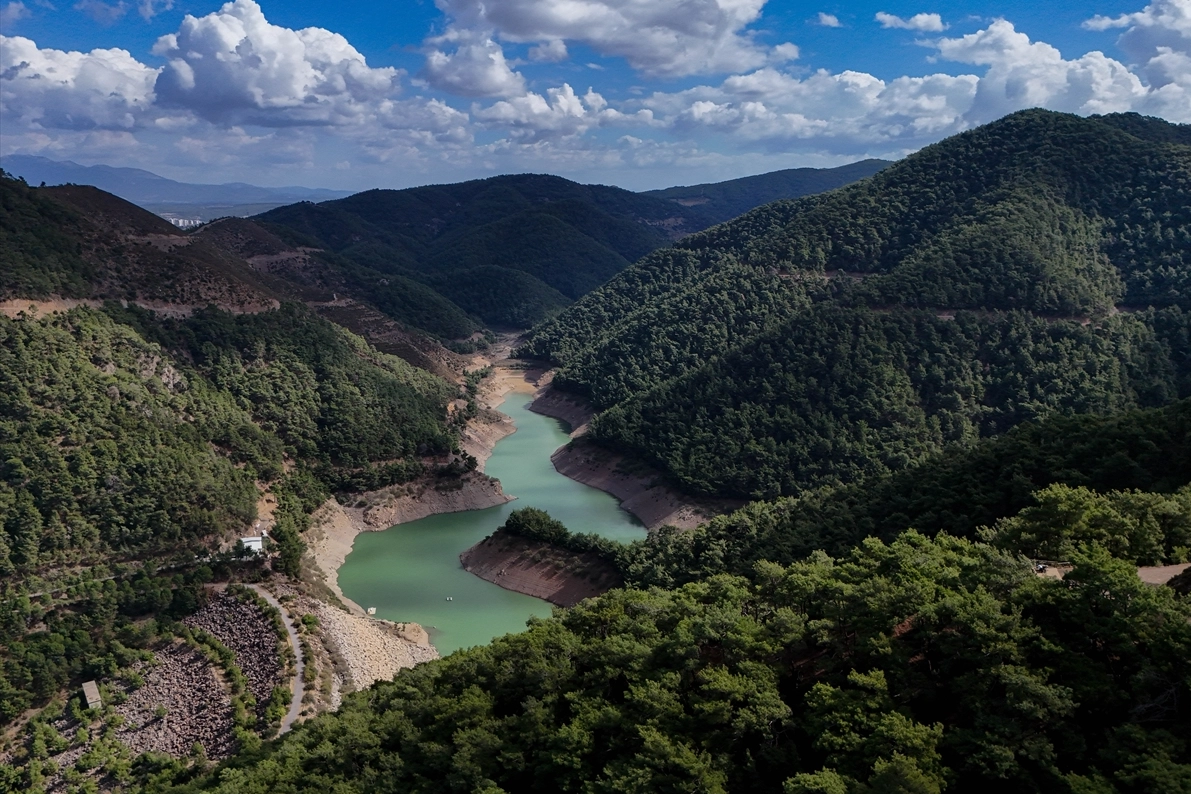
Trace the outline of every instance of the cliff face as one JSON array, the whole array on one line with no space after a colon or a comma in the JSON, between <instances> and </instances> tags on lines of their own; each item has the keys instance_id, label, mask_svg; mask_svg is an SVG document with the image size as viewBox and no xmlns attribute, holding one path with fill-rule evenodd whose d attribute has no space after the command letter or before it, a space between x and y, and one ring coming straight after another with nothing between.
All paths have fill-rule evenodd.
<instances>
[{"instance_id":1,"label":"cliff face","mask_svg":"<svg viewBox=\"0 0 1191 794\"><path fill-rule=\"evenodd\" d=\"M595 555L574 553L499 531L460 554L460 560L465 570L507 589L544 599L556 605L568 607L588 598L597 596L611 589L623 586L623 581L612 567Z\"/></svg>"}]
</instances>

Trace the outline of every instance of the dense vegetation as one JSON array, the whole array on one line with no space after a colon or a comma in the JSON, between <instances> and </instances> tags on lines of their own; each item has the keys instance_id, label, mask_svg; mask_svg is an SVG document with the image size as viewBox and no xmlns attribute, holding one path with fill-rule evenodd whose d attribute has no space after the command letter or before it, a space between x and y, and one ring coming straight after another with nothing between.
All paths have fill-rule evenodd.
<instances>
[{"instance_id":1,"label":"dense vegetation","mask_svg":"<svg viewBox=\"0 0 1191 794\"><path fill-rule=\"evenodd\" d=\"M785 568L768 563L757 569L757 584L722 575L672 591L617 591L530 626L529 630L415 669L347 699L340 711L305 724L285 740L182 789L248 794L270 791L405 792L495 791L660 792L904 792L1183 791L1189 778L1187 680L1191 669L1191 608L1169 589L1143 586L1130 566L1095 548L1080 555L1063 581L1035 576L1025 560L990 547L944 536L931 540L910 532L889 545L873 540L837 561L821 554Z\"/></svg>"},{"instance_id":2,"label":"dense vegetation","mask_svg":"<svg viewBox=\"0 0 1191 794\"><path fill-rule=\"evenodd\" d=\"M666 199L685 207L709 226L734 218L762 204L829 191L868 177L890 165L890 161L869 159L830 169L800 168L783 170L720 182L645 191L644 195Z\"/></svg>"},{"instance_id":3,"label":"dense vegetation","mask_svg":"<svg viewBox=\"0 0 1191 794\"><path fill-rule=\"evenodd\" d=\"M178 552L247 524L255 517L256 480L273 481L281 476L283 455L301 462L332 489L357 481L373 484L407 479L420 469L419 456L450 451L455 442L445 423L445 404L453 391L445 382L368 347L365 343L294 305L275 312L239 316L207 309L185 320L164 320L141 310L110 309L111 315L82 309L41 319L0 319L0 461L0 506L5 533L0 539L0 565L6 573L98 555Z\"/></svg>"},{"instance_id":4,"label":"dense vegetation","mask_svg":"<svg viewBox=\"0 0 1191 794\"><path fill-rule=\"evenodd\" d=\"M82 257L78 241L70 234L83 224L75 212L37 193L0 170L0 297L39 297L51 294L67 296L83 294L93 270Z\"/></svg>"},{"instance_id":5,"label":"dense vegetation","mask_svg":"<svg viewBox=\"0 0 1191 794\"><path fill-rule=\"evenodd\" d=\"M831 193L771 204L649 256L535 331L520 353L562 365L554 384L587 397L602 413L592 424L593 438L659 465L687 489L715 494L769 498L901 469L951 444L965 444L1041 416L1156 406L1191 393L1191 340L1185 308L1191 304L1191 151L1183 128L1136 116L1082 117L1028 110L936 144L863 181Z\"/></svg>"},{"instance_id":6,"label":"dense vegetation","mask_svg":"<svg viewBox=\"0 0 1191 794\"><path fill-rule=\"evenodd\" d=\"M297 305L250 316L203 309L184 319L171 319L111 303L105 311L83 309L42 317L0 318L0 569L10 633L0 639L0 690L6 703L0 722L45 699L69 680L104 663L113 641L124 635L118 615L122 606L54 612L60 622L21 641L20 633L41 617L29 611L29 591L54 591L74 566L138 565L142 560L191 567L196 556L244 532L256 517L259 481L269 485L277 501L270 538L278 553L272 567L290 575L298 575L310 513L334 491L366 489L409 480L422 472L424 456L448 454L456 445L454 431L446 424L446 404L456 390L445 382L377 350ZM127 570L112 573L112 594L128 586ZM282 473L285 458L296 464L289 474ZM69 662L45 657L51 651Z\"/></svg>"},{"instance_id":7,"label":"dense vegetation","mask_svg":"<svg viewBox=\"0 0 1191 794\"><path fill-rule=\"evenodd\" d=\"M846 309L825 301L700 368L613 407L592 422L592 438L632 451L670 472L684 488L698 492L770 498L822 484L857 481L869 475L898 470L950 444L962 444L1053 413L1103 413L1135 407L1161 405L1185 393L1191 365L1177 343L1191 332L1188 315L1177 309L1143 315L1120 315L1094 327L1072 322L1052 322L1021 312L985 317L963 311L950 321L926 312Z\"/></svg>"},{"instance_id":8,"label":"dense vegetation","mask_svg":"<svg viewBox=\"0 0 1191 794\"><path fill-rule=\"evenodd\" d=\"M909 529L973 539L1015 517L1036 522L1039 508L1069 503L1068 508L1047 513L1052 531L1066 534L1051 548L1012 542L1011 549L1051 560L1064 553L1082 530L1081 517L1095 513L1119 543L1136 531L1123 528L1142 524L1151 540L1130 547L1112 547L1120 557L1143 565L1191 561L1187 521L1191 521L1191 399L1169 407L1107 416L1053 417L1041 422L1024 424L1002 436L980 441L967 448L956 447L902 471L868 478L859 483L823 487L771 502L756 502L687 533L664 529L644 541L606 552L628 583L669 587L723 573L749 577L760 560L788 564L820 550L839 556L871 536L890 541Z\"/></svg>"},{"instance_id":9,"label":"dense vegetation","mask_svg":"<svg viewBox=\"0 0 1191 794\"><path fill-rule=\"evenodd\" d=\"M669 195L636 194L619 188L583 185L546 175L518 175L403 190L374 190L322 204L301 203L266 212L255 219L294 243L326 249L326 261L350 261L372 275L372 280L406 278L426 284L486 323L524 327L548 318L575 299L606 282L632 262L678 237L727 219L767 201L831 189L863 177L877 170L867 163L827 170L805 169L806 173L764 175L736 182L696 188L723 192L723 199L697 206L669 200ZM408 321L407 315L393 313L399 320Z\"/></svg>"},{"instance_id":10,"label":"dense vegetation","mask_svg":"<svg viewBox=\"0 0 1191 794\"><path fill-rule=\"evenodd\" d=\"M1185 577L1169 588L1142 585L1135 566L1191 561L1191 322L1186 287L1188 152L1183 129L1134 116L1086 119L1029 111L941 144L838 193L771 205L645 258L538 329L525 350L563 365L555 382L590 398L600 410L592 435L663 465L687 489L767 498L687 533L665 529L629 546L570 531L538 509L512 512L503 531L608 560L629 584L507 637L403 672L269 744L241 740L240 754L215 769L196 759L110 757L121 783L140 792L760 792L846 794L1025 791L1115 794L1191 791L1191 610ZM330 494L412 479L426 455L457 450L445 404L462 395L472 416L483 370L465 374L464 394L290 303L260 314L201 309L177 320L110 303L104 308L0 322L0 723L87 677L119 677L203 598L202 583L240 562L234 551L199 561L193 556L252 521L260 484L276 495L274 569L297 576L310 512ZM324 246L336 279L307 286L361 285L410 325L431 323L444 302L418 305L417 294L446 296L519 323L555 312L606 267L649 243L631 194L527 176L440 188L366 195L358 202L295 205L273 220L286 245ZM37 226L61 211L29 187L15 187L1 242L27 257L4 274L6 287L25 291L41 271L95 295L89 272ZM234 251L220 268L279 251L269 228L227 224L231 248L196 236L196 251ZM586 236L567 272L544 257L575 231ZM75 190L70 205L100 214L113 208L101 194ZM0 788L40 784L11 765L0 768ZM1035 575L1036 558L1072 563L1062 579ZM61 739L31 722L33 759ZM506 250L525 228L541 232L515 256ZM240 727L254 720L232 675ZM442 329L475 323L453 309L441 315ZM507 287L527 300L500 305L493 298ZM475 459L459 455L444 471L474 469Z\"/></svg>"},{"instance_id":11,"label":"dense vegetation","mask_svg":"<svg viewBox=\"0 0 1191 794\"><path fill-rule=\"evenodd\" d=\"M153 614L165 623L192 613L205 603L206 592L201 585L212 578L212 568L201 566L190 571L158 576L144 570L120 579L87 578L60 591L30 598L26 594L0 600L0 644L6 649L0 660L0 724L8 723L32 706L43 704L74 681L110 677L142 657L141 652L162 636L157 622L141 620ZM38 631L26 633L29 625L39 625Z\"/></svg>"}]
</instances>

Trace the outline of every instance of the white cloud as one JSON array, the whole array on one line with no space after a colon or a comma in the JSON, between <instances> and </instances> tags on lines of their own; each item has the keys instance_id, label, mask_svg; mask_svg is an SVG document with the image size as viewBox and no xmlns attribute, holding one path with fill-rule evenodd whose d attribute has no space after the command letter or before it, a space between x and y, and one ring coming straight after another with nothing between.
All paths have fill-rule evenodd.
<instances>
[{"instance_id":1,"label":"white cloud","mask_svg":"<svg viewBox=\"0 0 1191 794\"><path fill-rule=\"evenodd\" d=\"M549 62L554 63L566 60L568 56L568 51L565 42L560 39L554 39L540 45L532 47L529 51L529 56L532 61L539 62Z\"/></svg>"},{"instance_id":2,"label":"white cloud","mask_svg":"<svg viewBox=\"0 0 1191 794\"><path fill-rule=\"evenodd\" d=\"M456 44L454 51L449 53L435 47L427 53L423 76L435 88L468 97L504 97L525 94L525 79L513 70L504 55L502 47L486 33L477 34L456 30L431 41L433 45Z\"/></svg>"},{"instance_id":3,"label":"white cloud","mask_svg":"<svg viewBox=\"0 0 1191 794\"><path fill-rule=\"evenodd\" d=\"M0 107L6 120L5 127L16 126L37 129L132 129L151 108L154 100L153 87L158 71L136 61L129 52L121 49L97 49L87 53L41 49L29 38L0 36Z\"/></svg>"},{"instance_id":4,"label":"white cloud","mask_svg":"<svg viewBox=\"0 0 1191 794\"><path fill-rule=\"evenodd\" d=\"M1065 60L1057 49L1045 42L1031 42L1027 35L1016 30L1010 21L998 20L985 29L959 38L943 39L935 43L941 56L952 61L990 67L980 82L969 117L971 122L982 123L1022 108L1037 107L1084 114L1117 112L1138 109L1146 105L1149 92L1138 77L1124 65L1098 52L1088 53L1075 60Z\"/></svg>"},{"instance_id":5,"label":"white cloud","mask_svg":"<svg viewBox=\"0 0 1191 794\"><path fill-rule=\"evenodd\" d=\"M819 12L817 16L817 24L825 27L838 28L842 26L840 21L837 16L823 12Z\"/></svg>"},{"instance_id":6,"label":"white cloud","mask_svg":"<svg viewBox=\"0 0 1191 794\"><path fill-rule=\"evenodd\" d=\"M191 169L189 179L236 178L246 165L285 181L294 166L345 175L332 166L345 161L376 166L350 169L352 180L434 180L513 170L550 170L592 180L648 185L680 170L699 181L803 164L831 165L858 155L897 156L1020 108L1039 106L1085 114L1130 110L1191 122L1191 0L1156 0L1137 13L1087 20L1086 28L1117 31L1130 66L1096 51L1070 59L1001 19L970 35L921 41L939 58L972 66L966 75L933 74L883 79L857 71L792 71L780 65L799 56L794 43L762 48L748 29L764 4L758 0L663 0L483 0L437 0L450 17L442 35L426 39L424 80L413 82L481 100L466 109L459 102L400 96L400 71L371 67L346 38L322 29L293 30L270 24L253 0L237 0L202 18L186 17L175 34L162 37L155 48L167 65L152 69L122 50L67 52L39 48L27 38L5 38L0 45L0 105L4 150L153 166ZM632 100L610 101L593 87L580 94L563 81L531 88L506 49L525 44L529 59L541 65L569 59L568 41L663 76L728 68L728 77L674 92L627 89ZM922 14L896 21L909 30L942 30L942 18ZM126 7L162 11L170 0L123 0ZM539 80L549 71L539 65L532 74ZM582 61L564 67L577 75Z\"/></svg>"},{"instance_id":7,"label":"white cloud","mask_svg":"<svg viewBox=\"0 0 1191 794\"><path fill-rule=\"evenodd\" d=\"M704 86L673 94L657 93L641 102L672 129L685 135L708 129L740 141L781 148L795 141L809 142L828 151L859 152L875 147L914 148L959 128L975 91L977 77L936 75L920 78L902 77L888 82L854 70L835 74L822 70L802 79L767 67L750 74L730 77L717 87Z\"/></svg>"},{"instance_id":8,"label":"white cloud","mask_svg":"<svg viewBox=\"0 0 1191 794\"><path fill-rule=\"evenodd\" d=\"M1050 44L1034 42L1008 22L1000 19L974 34L929 42L945 60L985 67L984 74L909 76L886 81L854 70L833 74L823 70L807 76L795 76L771 67L727 78L719 86L700 86L676 93L656 93L636 104L654 112L655 119L674 133L689 136L713 133L737 142L742 148L812 146L831 152L910 151L942 137L1024 108L1039 107L1082 114L1134 111L1154 113L1175 121L1191 121L1191 103L1186 75L1191 75L1191 53L1156 44L1146 70L1160 75L1146 84L1123 64L1096 51L1068 61ZM1143 24L1131 14L1128 33Z\"/></svg>"},{"instance_id":9,"label":"white cloud","mask_svg":"<svg viewBox=\"0 0 1191 794\"><path fill-rule=\"evenodd\" d=\"M565 0L438 0L437 5L451 18L451 31L494 32L502 41L528 43L559 40L580 42L607 56L624 57L632 67L650 75L670 77L700 73L733 72L758 67L770 61L771 51L755 42L745 28L759 18L766 0Z\"/></svg>"},{"instance_id":10,"label":"white cloud","mask_svg":"<svg viewBox=\"0 0 1191 794\"><path fill-rule=\"evenodd\" d=\"M271 131L263 134L253 134L236 125L228 128L214 128L204 127L201 135L182 135L175 141L174 148L181 156L183 162L208 166L231 166L249 159L260 166L277 165L309 165L314 159L314 141L308 133L294 130Z\"/></svg>"},{"instance_id":11,"label":"white cloud","mask_svg":"<svg viewBox=\"0 0 1191 794\"><path fill-rule=\"evenodd\" d=\"M925 32L941 32L950 26L943 23L940 15L936 13L920 13L908 18L903 18L884 12L876 12L875 19L886 29L898 29L915 30Z\"/></svg>"},{"instance_id":12,"label":"white cloud","mask_svg":"<svg viewBox=\"0 0 1191 794\"><path fill-rule=\"evenodd\" d=\"M254 0L237 0L200 19L187 14L177 33L160 37L152 52L168 60L155 88L161 105L180 108L217 123L249 123L267 126L314 124L345 124L359 121L379 101L397 92L399 73L393 68L370 68L363 57L343 36L321 28L294 30L270 24Z\"/></svg>"},{"instance_id":13,"label":"white cloud","mask_svg":"<svg viewBox=\"0 0 1191 794\"><path fill-rule=\"evenodd\" d=\"M1098 16L1086 21L1084 27L1093 30L1125 29L1116 42L1134 64L1154 91L1148 106L1150 111L1168 117L1191 121L1191 0L1158 0L1138 12L1113 18Z\"/></svg>"},{"instance_id":14,"label":"white cloud","mask_svg":"<svg viewBox=\"0 0 1191 794\"><path fill-rule=\"evenodd\" d=\"M150 20L159 13L173 9L173 0L141 0L138 4L138 12L143 19Z\"/></svg>"},{"instance_id":15,"label":"white cloud","mask_svg":"<svg viewBox=\"0 0 1191 794\"><path fill-rule=\"evenodd\" d=\"M13 0L0 9L0 26L8 26L22 19L30 16L30 12L23 2L19 2L19 0Z\"/></svg>"},{"instance_id":16,"label":"white cloud","mask_svg":"<svg viewBox=\"0 0 1191 794\"><path fill-rule=\"evenodd\" d=\"M520 140L535 140L565 136L579 135L594 127L604 125L649 124L653 121L652 112L643 108L631 117L609 107L605 98L590 88L583 97L578 96L568 83L560 87L547 89L545 96L533 92L498 102L487 108L474 110L473 115L478 121L488 126L507 131L514 138Z\"/></svg>"}]
</instances>

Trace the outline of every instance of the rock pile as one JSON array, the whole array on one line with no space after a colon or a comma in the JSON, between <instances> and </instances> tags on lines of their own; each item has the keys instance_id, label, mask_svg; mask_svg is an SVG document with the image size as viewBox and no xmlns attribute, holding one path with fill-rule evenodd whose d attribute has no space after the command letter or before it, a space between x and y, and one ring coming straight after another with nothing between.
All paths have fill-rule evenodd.
<instances>
[{"instance_id":1,"label":"rock pile","mask_svg":"<svg viewBox=\"0 0 1191 794\"><path fill-rule=\"evenodd\" d=\"M324 604L318 604L316 612L327 640L341 656L346 666L350 685L357 690L366 688L378 680L390 680L399 670L438 658L438 653L429 643L429 638L417 624L392 624L355 615Z\"/></svg>"},{"instance_id":2,"label":"rock pile","mask_svg":"<svg viewBox=\"0 0 1191 794\"><path fill-rule=\"evenodd\" d=\"M284 671L278 651L278 639L271 619L254 604L246 603L223 591L214 593L205 607L182 622L187 626L204 630L217 638L235 654L236 660L248 683L248 689L257 701L258 715L263 713L275 685L285 686Z\"/></svg>"},{"instance_id":3,"label":"rock pile","mask_svg":"<svg viewBox=\"0 0 1191 794\"><path fill-rule=\"evenodd\" d=\"M181 643L175 643L155 652L157 664L142 671L145 685L128 693L127 700L114 709L126 720L118 735L119 740L126 745L134 756L146 752L160 752L176 757L188 756L196 741L201 743L209 759L216 760L229 756L234 751L231 701L224 684L217 676L210 663L199 651Z\"/></svg>"}]
</instances>

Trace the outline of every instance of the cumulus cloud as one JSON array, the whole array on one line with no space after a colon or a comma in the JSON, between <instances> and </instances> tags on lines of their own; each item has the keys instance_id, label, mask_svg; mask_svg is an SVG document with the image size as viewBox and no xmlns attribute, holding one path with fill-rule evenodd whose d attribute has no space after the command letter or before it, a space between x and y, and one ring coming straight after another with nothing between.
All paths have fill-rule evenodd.
<instances>
[{"instance_id":1,"label":"cumulus cloud","mask_svg":"<svg viewBox=\"0 0 1191 794\"><path fill-rule=\"evenodd\" d=\"M921 78L903 77L887 81L854 70L833 74L823 69L803 79L768 67L749 74L730 77L717 87L704 86L672 94L657 93L641 103L672 129L687 134L706 128L732 137L738 141L762 142L774 147L786 146L793 140L811 141L829 151L855 152L877 147L914 147L958 128L975 92L977 77L939 74Z\"/></svg>"},{"instance_id":2,"label":"cumulus cloud","mask_svg":"<svg viewBox=\"0 0 1191 794\"><path fill-rule=\"evenodd\" d=\"M700 73L735 72L760 66L770 61L773 51L758 44L745 29L759 18L766 0L567 0L438 0L438 5L451 19L451 30L482 32L513 43L572 41L583 43L606 56L624 57L632 67L650 75L670 77Z\"/></svg>"},{"instance_id":3,"label":"cumulus cloud","mask_svg":"<svg viewBox=\"0 0 1191 794\"><path fill-rule=\"evenodd\" d=\"M504 55L503 48L487 34L474 34L467 32L453 31L448 35L434 40L434 44L454 43L456 48L449 53L437 48L431 49L427 54L423 76L435 88L468 97L506 97L525 93L525 80L521 74L513 70Z\"/></svg>"},{"instance_id":4,"label":"cumulus cloud","mask_svg":"<svg viewBox=\"0 0 1191 794\"><path fill-rule=\"evenodd\" d=\"M370 68L363 57L343 36L321 28L294 30L270 24L254 0L237 0L200 19L187 14L177 33L160 37L152 52L168 60L155 86L159 102L164 106L188 110L205 119L220 123L250 123L266 126L351 124L369 113L372 105L397 91L399 74L394 68Z\"/></svg>"},{"instance_id":5,"label":"cumulus cloud","mask_svg":"<svg viewBox=\"0 0 1191 794\"><path fill-rule=\"evenodd\" d=\"M128 51L120 49L97 49L87 53L41 49L29 38L0 36L0 107L6 120L6 126L18 124L25 128L78 130L97 129L131 129L137 126L139 119L151 110L154 100L154 85L158 72L134 59Z\"/></svg>"},{"instance_id":6,"label":"cumulus cloud","mask_svg":"<svg viewBox=\"0 0 1191 794\"><path fill-rule=\"evenodd\" d=\"M0 8L0 26L8 26L31 15L28 9L23 3L18 0L14 0Z\"/></svg>"},{"instance_id":7,"label":"cumulus cloud","mask_svg":"<svg viewBox=\"0 0 1191 794\"><path fill-rule=\"evenodd\" d=\"M980 81L969 118L976 123L992 120L1012 111L1034 106L1083 114L1121 112L1146 106L1149 92L1138 77L1124 65L1098 52L1088 53L1077 59L1067 61L1056 48L1044 42L1032 42L1027 35L1016 30L1011 22L998 19L985 29L959 38L944 38L936 43L940 55L947 60L990 67Z\"/></svg>"},{"instance_id":8,"label":"cumulus cloud","mask_svg":"<svg viewBox=\"0 0 1191 794\"><path fill-rule=\"evenodd\" d=\"M1169 116L1173 114L1191 121L1191 0L1158 0L1138 12L1113 18L1097 16L1086 21L1083 27L1093 30L1125 29L1116 42L1136 66L1154 91L1150 104L1154 112Z\"/></svg>"},{"instance_id":9,"label":"cumulus cloud","mask_svg":"<svg viewBox=\"0 0 1191 794\"><path fill-rule=\"evenodd\" d=\"M656 122L681 135L715 132L745 145L755 144L776 149L799 142L833 152L910 151L940 138L1018 110L1035 106L1082 114L1134 111L1154 113L1175 121L1191 121L1191 92L1186 91L1185 75L1191 74L1191 49L1167 37L1144 52L1146 69L1156 75L1147 83L1123 64L1096 51L1068 60L1053 45L1032 41L1008 22L1000 19L974 34L928 42L943 59L985 68L982 74L901 77L888 81L853 70L835 74L822 70L808 76L798 76L770 67L727 78L719 86L700 86L676 93L656 93L637 104L653 112ZM1170 15L1154 6L1141 15L1128 15L1126 36L1155 18L1170 26ZM1191 0L1162 0L1187 5Z\"/></svg>"},{"instance_id":10,"label":"cumulus cloud","mask_svg":"<svg viewBox=\"0 0 1191 794\"><path fill-rule=\"evenodd\" d=\"M590 88L583 97L578 96L569 84L564 83L561 87L547 89L545 96L533 92L496 103L487 108L474 111L475 118L485 125L508 131L512 137L521 140L536 140L581 134L598 125L649 124L653 121L652 111L643 108L631 116L609 107L605 98Z\"/></svg>"},{"instance_id":11,"label":"cumulus cloud","mask_svg":"<svg viewBox=\"0 0 1191 794\"><path fill-rule=\"evenodd\" d=\"M565 42L559 39L555 39L530 48L529 52L529 56L532 61L539 62L549 62L554 63L566 60L569 54Z\"/></svg>"},{"instance_id":12,"label":"cumulus cloud","mask_svg":"<svg viewBox=\"0 0 1191 794\"><path fill-rule=\"evenodd\" d=\"M899 29L914 30L924 32L941 32L950 26L943 23L940 15L936 13L920 13L908 18L903 18L884 12L877 12L875 19L884 29Z\"/></svg>"},{"instance_id":13,"label":"cumulus cloud","mask_svg":"<svg viewBox=\"0 0 1191 794\"><path fill-rule=\"evenodd\" d=\"M823 12L819 12L817 16L817 24L825 27L838 28L842 26L840 21L837 16Z\"/></svg>"}]
</instances>

